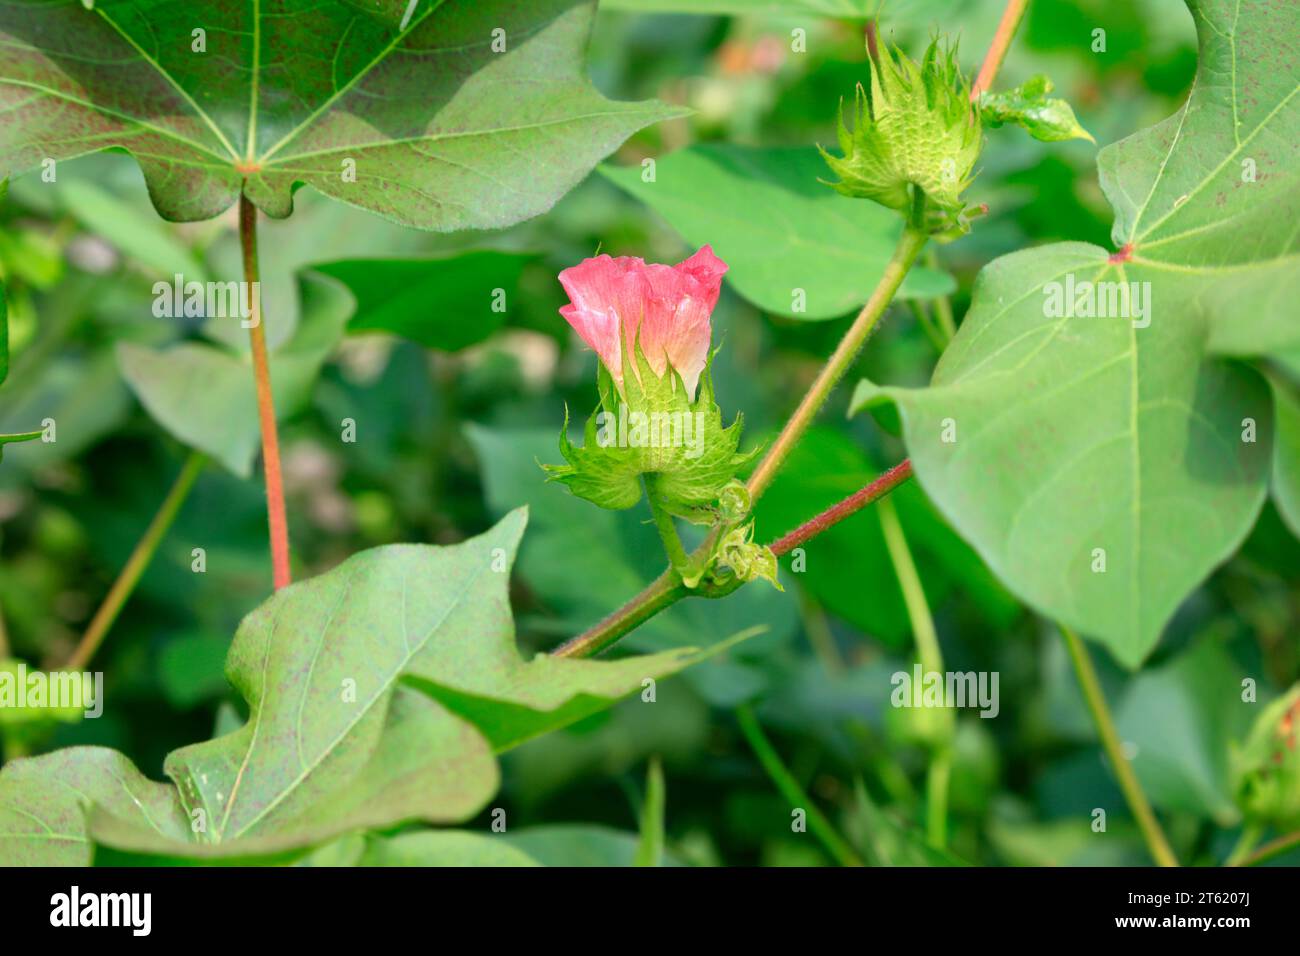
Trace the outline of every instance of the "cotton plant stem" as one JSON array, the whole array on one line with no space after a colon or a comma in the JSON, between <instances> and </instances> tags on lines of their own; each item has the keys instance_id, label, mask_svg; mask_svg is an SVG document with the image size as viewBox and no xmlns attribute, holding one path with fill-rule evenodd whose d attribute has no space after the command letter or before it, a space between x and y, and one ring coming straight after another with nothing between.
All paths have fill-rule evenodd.
<instances>
[{"instance_id":1,"label":"cotton plant stem","mask_svg":"<svg viewBox=\"0 0 1300 956\"><path fill-rule=\"evenodd\" d=\"M599 653L616 642L628 632L690 593L675 572L669 571L663 574L632 599L592 627L556 648L551 654L560 657L589 657Z\"/></svg>"},{"instance_id":2,"label":"cotton plant stem","mask_svg":"<svg viewBox=\"0 0 1300 956\"><path fill-rule=\"evenodd\" d=\"M1008 0L993 39L971 90L971 102L977 102L982 92L989 90L1002 63L1028 6L1029 0Z\"/></svg>"},{"instance_id":3,"label":"cotton plant stem","mask_svg":"<svg viewBox=\"0 0 1300 956\"><path fill-rule=\"evenodd\" d=\"M1152 857L1159 866L1175 867L1179 864L1123 749L1121 742L1090 657L1080 638L1070 629L1061 624L1060 629L1088 708L1123 795L1139 826Z\"/></svg>"},{"instance_id":4,"label":"cotton plant stem","mask_svg":"<svg viewBox=\"0 0 1300 956\"><path fill-rule=\"evenodd\" d=\"M193 451L186 460L176 480L95 614L65 667L74 671L84 670L98 649L172 524L206 462L205 455Z\"/></svg>"},{"instance_id":5,"label":"cotton plant stem","mask_svg":"<svg viewBox=\"0 0 1300 956\"><path fill-rule=\"evenodd\" d=\"M291 579L288 533L278 435L260 294L257 240L257 210L245 196L241 195L239 209L239 230L246 290L246 299L262 447L274 588L278 590L288 585Z\"/></svg>"},{"instance_id":6,"label":"cotton plant stem","mask_svg":"<svg viewBox=\"0 0 1300 956\"><path fill-rule=\"evenodd\" d=\"M892 490L910 478L913 473L910 460L904 460L878 477L858 491L820 513L784 535L769 546L778 557L785 555L814 537L886 496Z\"/></svg>"},{"instance_id":7,"label":"cotton plant stem","mask_svg":"<svg viewBox=\"0 0 1300 956\"><path fill-rule=\"evenodd\" d=\"M738 708L735 713L739 726L751 749L781 794L792 806L805 811L808 828L841 866L861 867L865 864L844 838L840 836L830 822L813 803L808 794L785 766L765 735L751 708L745 705Z\"/></svg>"},{"instance_id":8,"label":"cotton plant stem","mask_svg":"<svg viewBox=\"0 0 1300 956\"><path fill-rule=\"evenodd\" d=\"M623 606L590 628L556 648L552 654L563 657L589 657L601 652L639 625L692 592L681 583L679 575L670 570L663 574ZM910 462L906 460L880 476L862 489L826 510L775 541L770 547L778 557L787 553L887 494L912 475Z\"/></svg>"},{"instance_id":9,"label":"cotton plant stem","mask_svg":"<svg viewBox=\"0 0 1300 956\"><path fill-rule=\"evenodd\" d=\"M768 487L791 452L805 433L835 387L848 371L927 241L927 234L910 226L905 228L880 280L850 328L747 483L752 502L756 502Z\"/></svg>"},{"instance_id":10,"label":"cotton plant stem","mask_svg":"<svg viewBox=\"0 0 1300 956\"><path fill-rule=\"evenodd\" d=\"M942 673L944 669L942 656L933 619L918 571L891 498L879 501L877 511L888 553L898 579L913 632L923 673ZM952 716L950 711L944 711L944 736L933 747L927 772L927 840L934 848L945 849L947 842L947 806L952 757Z\"/></svg>"}]
</instances>

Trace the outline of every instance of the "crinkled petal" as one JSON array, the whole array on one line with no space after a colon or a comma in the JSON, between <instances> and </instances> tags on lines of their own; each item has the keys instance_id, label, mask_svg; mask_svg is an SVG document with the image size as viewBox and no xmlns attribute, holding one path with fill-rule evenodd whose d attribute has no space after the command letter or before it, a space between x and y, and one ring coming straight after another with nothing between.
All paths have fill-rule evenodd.
<instances>
[{"instance_id":1,"label":"crinkled petal","mask_svg":"<svg viewBox=\"0 0 1300 956\"><path fill-rule=\"evenodd\" d=\"M720 294L721 279L727 268L707 245L678 265L647 264L640 258L596 256L560 273L559 278L572 302L559 310L566 320L598 354L621 390L623 385L622 357L624 343L630 353L638 344L655 375L662 377L670 366L679 373L693 400L698 380L706 364L711 337L711 314Z\"/></svg>"}]
</instances>

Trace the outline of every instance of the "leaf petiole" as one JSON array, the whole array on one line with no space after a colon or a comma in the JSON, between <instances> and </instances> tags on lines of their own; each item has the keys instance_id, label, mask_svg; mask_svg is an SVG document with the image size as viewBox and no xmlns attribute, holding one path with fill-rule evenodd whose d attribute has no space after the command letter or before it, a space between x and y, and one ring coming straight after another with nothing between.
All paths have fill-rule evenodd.
<instances>
[{"instance_id":1,"label":"leaf petiole","mask_svg":"<svg viewBox=\"0 0 1300 956\"><path fill-rule=\"evenodd\" d=\"M288 534L277 426L270 374L267 345L261 307L257 242L257 210L242 193L239 205L239 233L246 289L248 322L262 444L274 586L278 590L288 585L291 579Z\"/></svg>"}]
</instances>

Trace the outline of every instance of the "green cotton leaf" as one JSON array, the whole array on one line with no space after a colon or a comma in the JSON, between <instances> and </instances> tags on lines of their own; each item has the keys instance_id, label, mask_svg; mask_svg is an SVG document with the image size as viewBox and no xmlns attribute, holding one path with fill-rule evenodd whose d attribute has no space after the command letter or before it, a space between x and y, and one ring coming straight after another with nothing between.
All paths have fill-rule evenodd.
<instances>
[{"instance_id":1,"label":"green cotton leaf","mask_svg":"<svg viewBox=\"0 0 1300 956\"><path fill-rule=\"evenodd\" d=\"M802 320L825 320L839 317L865 304L884 270L903 228L899 217L874 203L857 201L829 190L821 182L828 172L815 148L756 148L725 144L700 144L655 160L654 181L645 182L642 167L600 166L600 173L663 217L692 247L707 244L730 266L724 280L735 291L765 311ZM910 271L898 294L904 298L927 298L952 293L956 285L948 274L918 266Z\"/></svg>"},{"instance_id":2,"label":"green cotton leaf","mask_svg":"<svg viewBox=\"0 0 1300 956\"><path fill-rule=\"evenodd\" d=\"M430 348L453 352L483 341L501 326L517 291L521 271L531 256L492 251L474 251L443 259L355 259L324 264L313 268L344 283L357 300L356 311L348 325L348 333L379 331L395 333Z\"/></svg>"},{"instance_id":3,"label":"green cotton leaf","mask_svg":"<svg viewBox=\"0 0 1300 956\"><path fill-rule=\"evenodd\" d=\"M1018 87L996 94L985 91L980 98L980 115L983 123L996 128L1008 123L1021 126L1032 136L1040 141L1053 142L1077 139L1095 140L1078 122L1069 103L1063 99L1047 97L1054 87L1050 79L1044 75L1035 75Z\"/></svg>"},{"instance_id":4,"label":"green cotton leaf","mask_svg":"<svg viewBox=\"0 0 1300 956\"><path fill-rule=\"evenodd\" d=\"M170 220L212 219L243 194L273 218L289 216L298 183L409 226L441 230L503 227L543 212L634 131L681 112L656 102L614 102L603 97L584 75L584 52L596 3L573 0L417 0L373 0L283 0L279 3L210 0L164 5L148 0L99 0L92 6L43 0L13 0L0 12L0 176L26 171L47 158L64 159L111 147L125 149L139 161L158 213Z\"/></svg>"},{"instance_id":5,"label":"green cotton leaf","mask_svg":"<svg viewBox=\"0 0 1300 956\"><path fill-rule=\"evenodd\" d=\"M1229 357L1264 356L1300 345L1292 304L1300 293L1300 235L1293 226L1300 214L1300 69L1278 51L1276 38L1300 31L1300 9L1293 5L1241 7L1223 0L1190 2L1201 37L1202 61L1189 103L1170 120L1104 149L1099 158L1102 183L1116 211L1116 254L1082 243L1063 243L1004 256L980 272L966 318L925 389L859 387L855 409L887 399L897 403L918 480L933 501L1011 590L1029 604L1105 645L1130 669L1144 661L1179 604L1245 540L1265 499L1273 455L1275 404L1261 375ZM1238 64L1226 87L1221 65Z\"/></svg>"},{"instance_id":6,"label":"green cotton leaf","mask_svg":"<svg viewBox=\"0 0 1300 956\"><path fill-rule=\"evenodd\" d=\"M121 818L135 818L163 839L180 842L189 839L190 824L172 786L147 779L125 755L103 747L78 747L59 750L40 757L7 761L0 771L0 866L88 866L95 850L88 829L87 813L92 806Z\"/></svg>"},{"instance_id":7,"label":"green cotton leaf","mask_svg":"<svg viewBox=\"0 0 1300 956\"><path fill-rule=\"evenodd\" d=\"M212 456L237 475L249 477L260 443L256 390L248 353L236 353L209 343L192 341L157 349L126 342L118 344L117 355L123 376L151 416L180 441ZM292 339L270 353L270 369L277 416L284 418L304 407L321 368L342 337L353 301L336 281L309 273L299 276L303 317Z\"/></svg>"},{"instance_id":8,"label":"green cotton leaf","mask_svg":"<svg viewBox=\"0 0 1300 956\"><path fill-rule=\"evenodd\" d=\"M0 865L23 861L89 862L92 841L129 853L158 858L278 859L359 829L389 827L408 820L455 824L475 815L494 794L500 778L494 753L600 710L650 680L665 677L700 658L690 649L605 662L538 657L526 662L516 649L508 599L508 575L526 520L521 509L478 538L454 546L394 545L359 553L324 575L284 588L241 622L227 661L227 677L248 703L249 721L231 734L171 752L163 767L174 786L147 781L119 754L97 748L74 748L5 765L0 777ZM62 785L71 768L84 783L72 791ZM68 846L50 846L49 832L67 834ZM138 800L115 799L126 786Z\"/></svg>"}]
</instances>

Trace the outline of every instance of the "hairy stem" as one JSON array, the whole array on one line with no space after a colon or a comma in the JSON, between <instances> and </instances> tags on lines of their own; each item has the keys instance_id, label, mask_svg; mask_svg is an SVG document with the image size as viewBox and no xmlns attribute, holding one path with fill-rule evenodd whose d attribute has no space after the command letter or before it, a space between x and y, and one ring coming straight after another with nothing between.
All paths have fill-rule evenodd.
<instances>
[{"instance_id":1,"label":"hairy stem","mask_svg":"<svg viewBox=\"0 0 1300 956\"><path fill-rule=\"evenodd\" d=\"M836 524L857 513L870 504L879 500L910 477L913 473L910 461L905 459L853 494L818 514L772 543L771 549L779 558Z\"/></svg>"},{"instance_id":2,"label":"hairy stem","mask_svg":"<svg viewBox=\"0 0 1300 956\"><path fill-rule=\"evenodd\" d=\"M989 90L1010 46L1011 42L1026 11L1029 0L1008 0L993 39L971 90L971 101L976 102L983 91Z\"/></svg>"},{"instance_id":3,"label":"hairy stem","mask_svg":"<svg viewBox=\"0 0 1300 956\"><path fill-rule=\"evenodd\" d=\"M1078 636L1070 628L1060 625L1061 630L1081 689L1101 741L1124 797L1140 828L1151 855L1159 866L1178 867L1177 860L1123 749L1119 736L1088 653Z\"/></svg>"},{"instance_id":4,"label":"hairy stem","mask_svg":"<svg viewBox=\"0 0 1300 956\"><path fill-rule=\"evenodd\" d=\"M75 650L65 665L68 669L76 671L84 669L98 649L172 524L206 462L205 455L193 451L186 460L176 480L92 619Z\"/></svg>"},{"instance_id":5,"label":"hairy stem","mask_svg":"<svg viewBox=\"0 0 1300 956\"><path fill-rule=\"evenodd\" d=\"M592 627L556 648L552 654L561 657L589 657L601 652L642 623L690 593L675 572L667 571L631 600Z\"/></svg>"},{"instance_id":6,"label":"hairy stem","mask_svg":"<svg viewBox=\"0 0 1300 956\"><path fill-rule=\"evenodd\" d=\"M278 590L288 585L291 579L288 534L277 427L264 325L262 320L257 243L257 210L247 198L241 194L239 209L239 231L246 291L246 301L262 446L274 588Z\"/></svg>"},{"instance_id":7,"label":"hairy stem","mask_svg":"<svg viewBox=\"0 0 1300 956\"><path fill-rule=\"evenodd\" d=\"M805 810L808 827L835 860L842 866L861 867L863 862L844 838L837 833L830 822L813 803L808 794L785 766L765 735L751 708L746 705L737 708L735 713L740 728L753 752L783 797L795 808Z\"/></svg>"},{"instance_id":8,"label":"hairy stem","mask_svg":"<svg viewBox=\"0 0 1300 956\"><path fill-rule=\"evenodd\" d=\"M933 619L918 571L892 500L887 498L879 502L878 514L887 550L900 585L916 643L918 657L924 673L942 673L944 669L942 656ZM952 719L950 711L944 711L944 737L934 743L927 772L927 840L935 848L944 849L947 841L947 803L952 754Z\"/></svg>"},{"instance_id":9,"label":"hairy stem","mask_svg":"<svg viewBox=\"0 0 1300 956\"><path fill-rule=\"evenodd\" d=\"M793 449L806 431L834 388L848 371L926 242L927 234L910 227L904 229L892 256L870 297L762 461L750 477L747 485L752 501L756 502L769 485Z\"/></svg>"}]
</instances>

